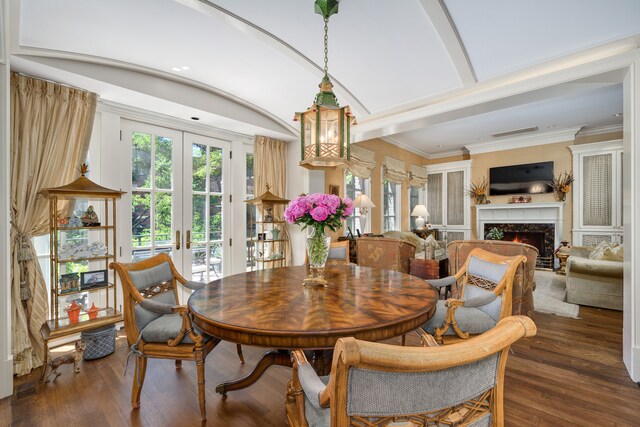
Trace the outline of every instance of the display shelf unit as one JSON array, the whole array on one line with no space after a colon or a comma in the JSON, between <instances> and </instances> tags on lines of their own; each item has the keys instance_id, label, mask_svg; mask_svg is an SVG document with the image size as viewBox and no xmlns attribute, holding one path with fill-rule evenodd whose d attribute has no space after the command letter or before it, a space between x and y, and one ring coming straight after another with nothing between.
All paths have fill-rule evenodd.
<instances>
[{"instance_id":1,"label":"display shelf unit","mask_svg":"<svg viewBox=\"0 0 640 427\"><path fill-rule=\"evenodd\" d=\"M125 193L103 187L86 178L86 166L82 165L82 176L72 183L60 187L43 189L40 193L49 199L50 252L50 317L41 330L45 343L50 340L122 321L122 313L118 311L116 291L117 279L115 275L109 277L108 269L109 263L116 260L116 201ZM63 289L60 282L61 276L70 272L70 263L85 263L89 271L105 271L106 284L86 287L79 283L70 290ZM105 254L92 254L88 256L60 256L61 246L68 240L72 240L71 234L79 234L76 237L89 244L98 242L104 245ZM86 222L81 226L68 226L61 223L61 217L66 215L66 211L72 213L79 204L85 202L91 205L98 212L99 224L91 225ZM71 319L64 310L68 301L82 301L82 309L77 319ZM99 309L91 319L86 310L92 303Z\"/></svg>"},{"instance_id":2,"label":"display shelf unit","mask_svg":"<svg viewBox=\"0 0 640 427\"><path fill-rule=\"evenodd\" d=\"M286 229L286 222L274 216L274 211L277 206L282 206L282 208L289 203L289 200L281 198L270 192L270 186L267 184L267 191L258 197L253 199L247 200L246 203L256 206L256 217L251 216L250 221L250 228L252 231L255 227L256 232L250 236L248 251L248 257L251 270L259 270L286 266L287 250L289 238Z\"/></svg>"}]
</instances>

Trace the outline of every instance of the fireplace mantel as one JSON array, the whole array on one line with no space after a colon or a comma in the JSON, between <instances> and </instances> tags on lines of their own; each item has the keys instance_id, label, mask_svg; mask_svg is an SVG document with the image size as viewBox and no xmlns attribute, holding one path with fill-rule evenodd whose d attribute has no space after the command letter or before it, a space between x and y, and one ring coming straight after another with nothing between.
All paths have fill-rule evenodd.
<instances>
[{"instance_id":1,"label":"fireplace mantel","mask_svg":"<svg viewBox=\"0 0 640 427\"><path fill-rule=\"evenodd\" d=\"M554 248L558 247L562 239L563 225L563 210L564 202L549 202L545 203L526 203L498 204L476 205L476 237L481 240L484 236L485 223L526 223L524 224L537 223L541 224L546 223L555 224L554 237Z\"/></svg>"}]
</instances>

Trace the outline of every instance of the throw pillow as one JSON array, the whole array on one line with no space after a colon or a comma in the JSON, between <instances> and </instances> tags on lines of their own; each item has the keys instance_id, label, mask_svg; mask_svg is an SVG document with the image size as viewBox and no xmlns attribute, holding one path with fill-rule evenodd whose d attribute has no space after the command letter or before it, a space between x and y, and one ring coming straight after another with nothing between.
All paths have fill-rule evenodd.
<instances>
[{"instance_id":1,"label":"throw pillow","mask_svg":"<svg viewBox=\"0 0 640 427\"><path fill-rule=\"evenodd\" d=\"M616 244L615 246L605 248L601 259L611 261L620 262L624 261L624 255L622 247Z\"/></svg>"},{"instance_id":2,"label":"throw pillow","mask_svg":"<svg viewBox=\"0 0 640 427\"><path fill-rule=\"evenodd\" d=\"M612 243L608 242L603 241L597 244L592 251L589 256L589 259L594 260L601 260L604 253L605 248L610 248L611 244Z\"/></svg>"}]
</instances>

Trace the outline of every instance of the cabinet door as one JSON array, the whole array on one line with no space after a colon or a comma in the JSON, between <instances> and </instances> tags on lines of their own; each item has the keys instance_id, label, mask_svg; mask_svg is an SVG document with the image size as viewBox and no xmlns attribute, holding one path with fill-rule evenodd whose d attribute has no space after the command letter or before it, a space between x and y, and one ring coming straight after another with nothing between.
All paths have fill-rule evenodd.
<instances>
[{"instance_id":1,"label":"cabinet door","mask_svg":"<svg viewBox=\"0 0 640 427\"><path fill-rule=\"evenodd\" d=\"M613 229L617 224L617 220L616 188L618 181L616 177L616 166L617 160L615 151L592 154L583 154L581 160L581 187L580 194L583 201L580 207L580 228Z\"/></svg>"}]
</instances>

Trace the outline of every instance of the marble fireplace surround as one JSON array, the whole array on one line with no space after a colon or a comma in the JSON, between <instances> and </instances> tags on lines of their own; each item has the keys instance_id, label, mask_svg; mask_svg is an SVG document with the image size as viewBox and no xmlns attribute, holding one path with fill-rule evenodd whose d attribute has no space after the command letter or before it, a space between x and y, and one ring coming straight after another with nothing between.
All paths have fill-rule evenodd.
<instances>
[{"instance_id":1,"label":"marble fireplace surround","mask_svg":"<svg viewBox=\"0 0 640 427\"><path fill-rule=\"evenodd\" d=\"M477 238L482 239L485 234L485 224L494 224L498 225L513 224L540 224L540 226L532 227L532 231L538 231L537 228L547 228L543 225L553 224L554 228L551 252L559 246L562 238L563 222L563 208L564 202L549 202L545 203L524 203L500 204L476 205L476 234ZM550 239L545 239L548 247Z\"/></svg>"}]
</instances>

